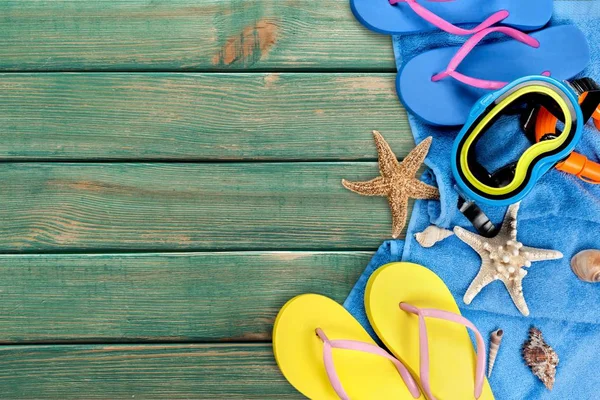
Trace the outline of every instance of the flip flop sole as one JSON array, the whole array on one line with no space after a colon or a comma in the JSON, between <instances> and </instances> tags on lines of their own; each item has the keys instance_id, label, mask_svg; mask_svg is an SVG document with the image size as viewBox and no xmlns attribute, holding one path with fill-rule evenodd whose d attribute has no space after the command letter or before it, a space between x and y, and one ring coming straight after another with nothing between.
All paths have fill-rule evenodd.
<instances>
[{"instance_id":1,"label":"flip flop sole","mask_svg":"<svg viewBox=\"0 0 600 400\"><path fill-rule=\"evenodd\" d=\"M365 295L365 306L369 320L378 336L395 356L402 361L417 377L420 361L418 316L400 310L399 305L403 301L419 308L434 308L460 314L459 308L448 288L438 276L427 268L416 264L401 262L386 265L378 269L369 280ZM439 399L472 399L474 395L476 358L472 343L466 328L461 325L437 319L427 319L427 327L430 362L430 384L434 396ZM480 400L495 399L489 384L486 380Z\"/></svg>"},{"instance_id":2,"label":"flip flop sole","mask_svg":"<svg viewBox=\"0 0 600 400\"><path fill-rule=\"evenodd\" d=\"M331 385L326 372L323 360L323 344L314 331L320 327L331 340L353 340L377 345L359 323L341 305L326 297L314 294L306 294L291 299L280 311L276 319L273 332L273 349L278 366L288 381L300 392L311 399L328 400L339 400ZM333 354L335 367L344 388L351 399L413 399L394 365L389 361L379 356L355 351L334 349Z\"/></svg>"},{"instance_id":3,"label":"flip flop sole","mask_svg":"<svg viewBox=\"0 0 600 400\"><path fill-rule=\"evenodd\" d=\"M551 76L559 80L570 79L584 70L590 59L588 43L582 32L574 24L549 28L529 35L541 42L538 49L514 40L509 40L475 47L458 67L457 71L469 76L482 79L510 82L525 76L538 75L546 71L550 72ZM419 55L407 62L397 76L396 86L398 94L405 107L416 116L429 124L447 126L464 125L471 109L478 99L491 92L469 86L449 77L436 82L431 81L432 76L445 70L460 47L450 47L432 50Z\"/></svg>"},{"instance_id":4,"label":"flip flop sole","mask_svg":"<svg viewBox=\"0 0 600 400\"><path fill-rule=\"evenodd\" d=\"M547 24L551 17L553 10L553 0L456 0L449 2L435 2L421 1L420 4L444 19L454 24L479 24L497 11L506 10L511 14L501 23L524 31L536 30ZM430 31L438 28L424 20L413 11L408 4L400 3L396 5L389 4L389 0L350 0L351 8L356 18L369 29L382 34L400 34Z\"/></svg>"}]
</instances>

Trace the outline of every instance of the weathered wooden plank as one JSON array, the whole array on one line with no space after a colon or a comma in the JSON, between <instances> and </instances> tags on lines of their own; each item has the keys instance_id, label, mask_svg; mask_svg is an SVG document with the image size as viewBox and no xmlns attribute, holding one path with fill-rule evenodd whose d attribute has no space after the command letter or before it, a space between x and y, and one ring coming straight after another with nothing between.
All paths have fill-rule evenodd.
<instances>
[{"instance_id":1,"label":"weathered wooden plank","mask_svg":"<svg viewBox=\"0 0 600 400\"><path fill-rule=\"evenodd\" d=\"M282 160L355 160L374 159L376 154L370 133L372 129L380 129L401 157L414 145L405 114L395 94L393 74L96 74L53 74L0 74L0 159L17 160L89 159L184 160L251 159Z\"/></svg>"},{"instance_id":2,"label":"weathered wooden plank","mask_svg":"<svg viewBox=\"0 0 600 400\"><path fill-rule=\"evenodd\" d=\"M84 1L59 0L8 0L0 2L0 70L41 71L110 70L249 70L321 69L350 70L394 70L394 65L390 37L373 33L362 27L353 17L347 1L323 0L317 4L312 0L122 0Z\"/></svg>"},{"instance_id":3,"label":"weathered wooden plank","mask_svg":"<svg viewBox=\"0 0 600 400\"><path fill-rule=\"evenodd\" d=\"M390 236L390 214L386 198L360 196L342 188L341 178L365 180L379 174L376 163L338 163L240 163L198 164L164 163L144 164L113 163L95 164L73 163L0 163L1 189L0 194L0 252L92 251L229 250L332 250L336 249L353 250L375 249L382 241Z\"/></svg>"},{"instance_id":4,"label":"weathered wooden plank","mask_svg":"<svg viewBox=\"0 0 600 400\"><path fill-rule=\"evenodd\" d=\"M342 303L373 254L369 252L247 252L229 253L55 255L0 255L0 343L76 342L205 341L270 341L273 322L279 309L290 298L303 293L322 293Z\"/></svg>"},{"instance_id":5,"label":"weathered wooden plank","mask_svg":"<svg viewBox=\"0 0 600 400\"><path fill-rule=\"evenodd\" d=\"M299 399L303 398L283 377L276 366L270 344L248 344L244 345L222 344L192 345L153 345L79 346L0 346L0 391L4 399L209 399Z\"/></svg>"}]
</instances>

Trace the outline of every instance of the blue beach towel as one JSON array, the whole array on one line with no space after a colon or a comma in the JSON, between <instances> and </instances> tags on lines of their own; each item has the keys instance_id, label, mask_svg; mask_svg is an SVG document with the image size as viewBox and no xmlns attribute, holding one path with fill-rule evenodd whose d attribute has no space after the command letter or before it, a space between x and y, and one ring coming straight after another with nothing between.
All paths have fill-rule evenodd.
<instances>
[{"instance_id":1,"label":"blue beach towel","mask_svg":"<svg viewBox=\"0 0 600 400\"><path fill-rule=\"evenodd\" d=\"M529 317L522 316L513 304L502 282L494 282L483 289L468 307L462 299L468 286L479 270L480 260L477 254L453 235L431 248L423 248L414 240L414 234L433 224L449 228L457 225L473 230L469 222L456 210L457 195L454 190L450 164L450 152L457 130L429 127L409 116L415 141L419 142L429 136L435 137L426 163L430 170L422 177L426 182L438 184L442 201L416 201L405 241L388 241L381 246L345 303L346 308L362 323L368 326L363 304L364 287L371 273L378 267L389 262L403 260L427 266L443 279L454 295L463 315L475 323L486 339L491 331L501 328L505 333L490 382L496 398L502 400L543 399L580 400L600 398L600 378L597 371L600 361L600 284L582 283L570 270L570 259L583 249L600 249L600 186L586 184L575 177L553 169L543 177L531 193L522 201L518 217L518 240L528 246L559 250L565 255L562 260L538 262L533 264L523 282L525 297L531 312ZM593 59L584 74L600 81L600 1L555 1L555 16L551 25L575 23L588 38ZM488 152L481 162L490 170L516 159L527 144L515 118L508 117L499 121L481 141ZM546 340L557 352L560 358L554 389L549 392L522 361L521 347L527 339L529 326L535 326L542 331ZM398 64L430 48L460 44L463 39L437 32L424 35L394 37L394 46ZM593 160L600 161L600 132L588 126L576 150ZM495 224L501 222L506 209L480 205ZM511 143L510 152L506 148L506 143Z\"/></svg>"}]
</instances>

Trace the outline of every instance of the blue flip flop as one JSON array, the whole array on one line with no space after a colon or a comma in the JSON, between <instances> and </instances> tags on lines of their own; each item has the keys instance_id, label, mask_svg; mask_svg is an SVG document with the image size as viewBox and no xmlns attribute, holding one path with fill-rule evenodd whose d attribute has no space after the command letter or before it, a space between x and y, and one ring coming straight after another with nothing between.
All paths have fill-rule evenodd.
<instances>
[{"instance_id":1,"label":"blue flip flop","mask_svg":"<svg viewBox=\"0 0 600 400\"><path fill-rule=\"evenodd\" d=\"M500 22L504 25L510 26L520 30L531 31L539 29L548 23L552 15L553 9L553 0L380 0L350 0L351 8L356 18L369 29L379 33L392 35L430 31L439 28L454 34L471 34ZM473 29L464 29L456 27L455 24L481 24Z\"/></svg>"},{"instance_id":2,"label":"blue flip flop","mask_svg":"<svg viewBox=\"0 0 600 400\"><path fill-rule=\"evenodd\" d=\"M472 106L483 96L521 77L531 75L549 75L558 80L570 79L584 70L590 59L588 43L584 35L575 25L555 26L529 35L507 27L488 28L475 34L461 47L451 47L432 50L419 55L407 62L397 76L396 85L400 99L408 110L425 122L433 125L450 126L463 125L466 121ZM500 32L516 39L478 46L477 45L484 37L495 32Z\"/></svg>"}]
</instances>

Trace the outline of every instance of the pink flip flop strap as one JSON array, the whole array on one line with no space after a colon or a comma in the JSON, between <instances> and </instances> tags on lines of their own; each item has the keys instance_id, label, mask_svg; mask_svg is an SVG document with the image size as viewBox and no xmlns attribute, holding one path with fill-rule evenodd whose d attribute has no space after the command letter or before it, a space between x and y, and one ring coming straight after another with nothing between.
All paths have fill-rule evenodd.
<instances>
[{"instance_id":1,"label":"pink flip flop strap","mask_svg":"<svg viewBox=\"0 0 600 400\"><path fill-rule=\"evenodd\" d=\"M486 353L483 338L473 323L461 316L457 314L442 310L434 309L421 309L406 303L400 303L400 308L405 311L419 316L419 332L420 354L420 377L422 387L426 395L429 400L435 400L430 388L429 373L429 353L426 322L425 317L440 319L464 325L475 333L477 346L477 359L475 375L475 386L474 393L476 400L480 397L482 392L485 379L485 365Z\"/></svg>"},{"instance_id":2,"label":"pink flip flop strap","mask_svg":"<svg viewBox=\"0 0 600 400\"><path fill-rule=\"evenodd\" d=\"M333 358L332 349L341 349L357 351L377 355L387 359L393 363L400 374L411 394L415 399L420 397L420 390L414 379L402 362L397 359L378 346L358 341L344 340L329 340L323 330L319 328L315 332L323 342L323 351L324 363L327 374L331 384L337 395L343 400L351 400L344 389L342 384L336 371Z\"/></svg>"},{"instance_id":3,"label":"pink flip flop strap","mask_svg":"<svg viewBox=\"0 0 600 400\"><path fill-rule=\"evenodd\" d=\"M492 90L496 90L500 89L508 84L508 82L485 80L467 76L456 71L459 65L476 46L488 35L495 32L499 32L507 35L525 44L535 48L539 48L540 44L538 40L516 29L507 27L496 27L483 30L477 33L467 40L451 60L446 70L437 74L432 77L432 81L436 82L448 77L451 77L465 84L478 88ZM542 75L550 76L550 71L544 71Z\"/></svg>"},{"instance_id":4,"label":"pink flip flop strap","mask_svg":"<svg viewBox=\"0 0 600 400\"><path fill-rule=\"evenodd\" d=\"M442 18L418 3L417 0L389 0L389 4L394 5L404 2L408 4L415 13L428 22L442 30L455 35L469 35L490 27L506 18L511 14L504 9L493 14L476 27L471 29L463 29L447 21ZM449 2L454 0L427 0L434 2Z\"/></svg>"}]
</instances>

